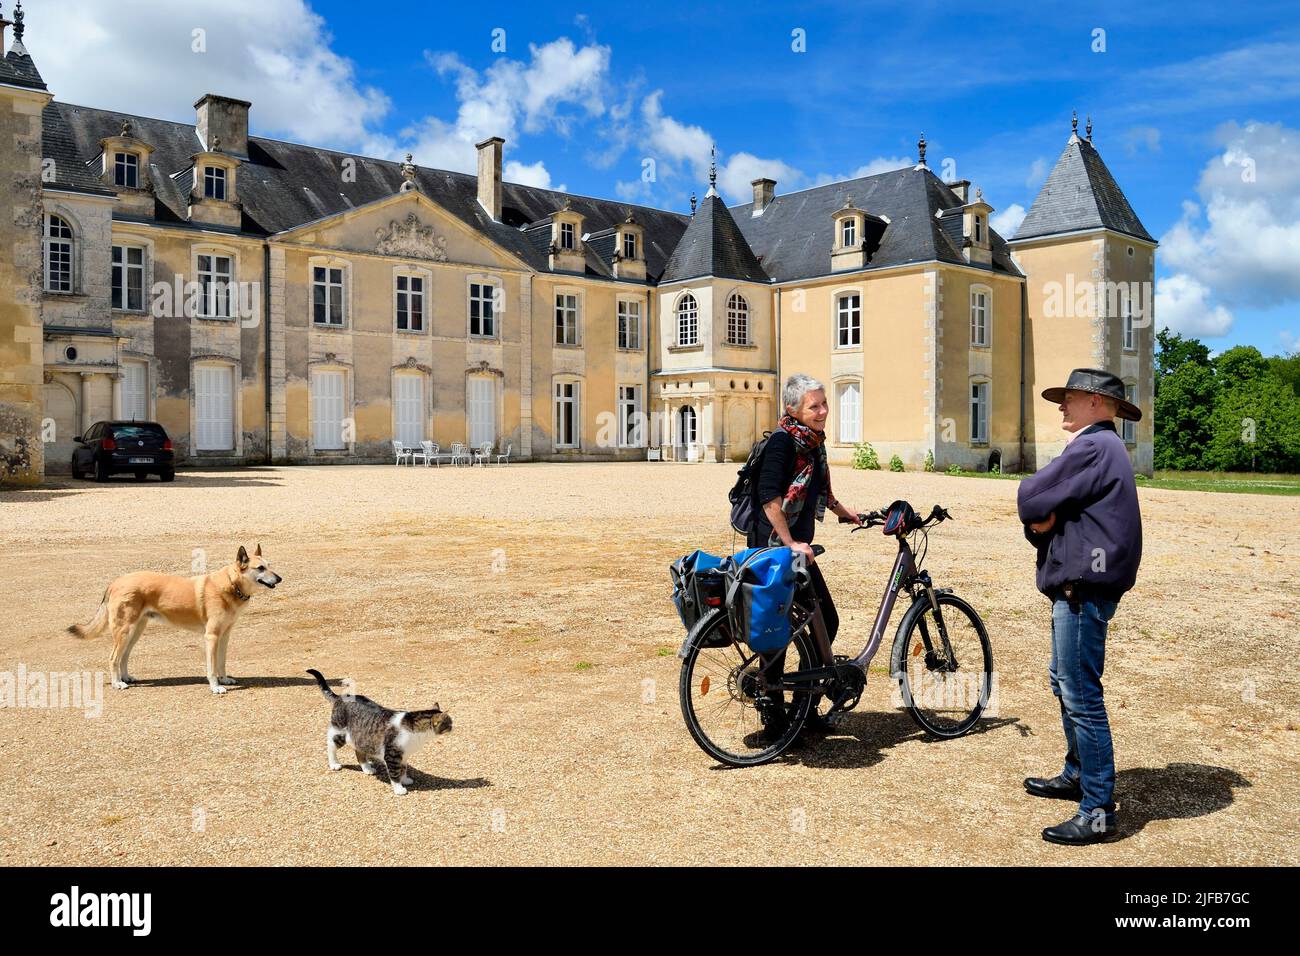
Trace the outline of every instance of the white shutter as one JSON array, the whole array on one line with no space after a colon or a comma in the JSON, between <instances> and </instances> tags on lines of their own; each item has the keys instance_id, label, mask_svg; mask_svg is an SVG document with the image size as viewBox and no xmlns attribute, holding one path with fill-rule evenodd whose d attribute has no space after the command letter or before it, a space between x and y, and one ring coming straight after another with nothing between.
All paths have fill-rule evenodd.
<instances>
[{"instance_id":1,"label":"white shutter","mask_svg":"<svg viewBox=\"0 0 1300 956\"><path fill-rule=\"evenodd\" d=\"M493 379L481 376L475 376L468 379L468 393L469 441L471 445L477 447L486 442L495 443L495 383Z\"/></svg>"},{"instance_id":2,"label":"white shutter","mask_svg":"<svg viewBox=\"0 0 1300 956\"><path fill-rule=\"evenodd\" d=\"M840 442L858 442L860 438L861 406L859 386L855 383L843 385L840 396Z\"/></svg>"},{"instance_id":3,"label":"white shutter","mask_svg":"<svg viewBox=\"0 0 1300 956\"><path fill-rule=\"evenodd\" d=\"M225 366L200 366L195 369L196 448L200 450L221 451L233 450L233 382L232 369Z\"/></svg>"},{"instance_id":4,"label":"white shutter","mask_svg":"<svg viewBox=\"0 0 1300 956\"><path fill-rule=\"evenodd\" d=\"M147 383L147 369L143 363L128 363L123 366L124 376L122 386L122 405L121 414L124 419L141 421L148 420Z\"/></svg>"},{"instance_id":5,"label":"white shutter","mask_svg":"<svg viewBox=\"0 0 1300 956\"><path fill-rule=\"evenodd\" d=\"M332 370L315 372L313 376L313 443L316 450L338 450L344 448L342 429L344 406L344 372Z\"/></svg>"},{"instance_id":6,"label":"white shutter","mask_svg":"<svg viewBox=\"0 0 1300 956\"><path fill-rule=\"evenodd\" d=\"M394 382L395 416L396 420L396 439L406 445L418 445L425 437L423 418L423 386L422 376L410 374L395 375Z\"/></svg>"}]
</instances>

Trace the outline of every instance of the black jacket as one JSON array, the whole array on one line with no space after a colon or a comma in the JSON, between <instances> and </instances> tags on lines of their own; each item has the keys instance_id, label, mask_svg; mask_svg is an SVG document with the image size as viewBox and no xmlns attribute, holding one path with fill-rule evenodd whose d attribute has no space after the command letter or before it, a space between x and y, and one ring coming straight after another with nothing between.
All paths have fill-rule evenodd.
<instances>
[{"instance_id":1,"label":"black jacket","mask_svg":"<svg viewBox=\"0 0 1300 956\"><path fill-rule=\"evenodd\" d=\"M766 544L773 529L763 509L765 503L785 495L794 476L796 449L794 439L783 429L776 429L764 447L757 485L756 516L753 538ZM811 544L815 531L816 498L821 494L824 479L819 469L814 468L809 483L803 508L790 528L792 540Z\"/></svg>"}]
</instances>

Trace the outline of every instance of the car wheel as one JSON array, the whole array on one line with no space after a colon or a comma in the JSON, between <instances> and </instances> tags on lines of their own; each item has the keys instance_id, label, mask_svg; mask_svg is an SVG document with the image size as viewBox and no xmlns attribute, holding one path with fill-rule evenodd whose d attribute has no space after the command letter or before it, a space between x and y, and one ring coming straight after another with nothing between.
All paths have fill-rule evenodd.
<instances>
[{"instance_id":1,"label":"car wheel","mask_svg":"<svg viewBox=\"0 0 1300 956\"><path fill-rule=\"evenodd\" d=\"M81 480L84 478L84 474L78 466L76 457L74 456L72 460L71 469L71 475L74 480Z\"/></svg>"},{"instance_id":2,"label":"car wheel","mask_svg":"<svg viewBox=\"0 0 1300 956\"><path fill-rule=\"evenodd\" d=\"M95 462L95 480L98 482L107 482L111 474L108 464L105 460L100 459Z\"/></svg>"},{"instance_id":3,"label":"car wheel","mask_svg":"<svg viewBox=\"0 0 1300 956\"><path fill-rule=\"evenodd\" d=\"M167 469L160 472L160 480L164 482L169 482L174 481L175 473L173 469Z\"/></svg>"}]
</instances>

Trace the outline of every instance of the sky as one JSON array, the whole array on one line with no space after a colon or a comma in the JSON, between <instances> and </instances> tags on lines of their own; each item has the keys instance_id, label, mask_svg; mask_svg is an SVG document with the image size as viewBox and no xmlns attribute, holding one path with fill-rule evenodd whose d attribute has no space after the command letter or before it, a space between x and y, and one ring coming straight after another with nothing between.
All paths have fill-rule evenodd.
<instances>
[{"instance_id":1,"label":"sky","mask_svg":"<svg viewBox=\"0 0 1300 956\"><path fill-rule=\"evenodd\" d=\"M473 171L475 142L494 134L505 138L505 179L686 212L690 194L707 190L711 147L717 149L718 187L729 204L750 201L752 178L770 176L780 193L911 164L924 131L929 165L938 175L971 180L995 208L993 227L1010 237L1069 139L1071 111L1092 119L1095 145L1159 247L1157 255L1156 324L1199 337L1216 350L1247 343L1270 355L1300 350L1300 5L1283 3L1039 3L1030 8L914 3L810 3L505 4L347 3L332 0L27 0L25 45L58 100L193 123L193 102L206 91L251 100L252 133L392 159L411 152L419 165Z\"/></svg>"}]
</instances>

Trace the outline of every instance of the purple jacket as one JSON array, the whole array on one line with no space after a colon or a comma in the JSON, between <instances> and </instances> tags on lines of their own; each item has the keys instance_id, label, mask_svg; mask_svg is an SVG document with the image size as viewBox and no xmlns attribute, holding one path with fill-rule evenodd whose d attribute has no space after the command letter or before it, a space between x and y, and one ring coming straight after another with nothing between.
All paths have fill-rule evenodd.
<instances>
[{"instance_id":1,"label":"purple jacket","mask_svg":"<svg viewBox=\"0 0 1300 956\"><path fill-rule=\"evenodd\" d=\"M1128 453L1112 422L1100 422L1078 433L1062 454L1037 473L1022 481L1018 490L1018 511L1027 539L1037 547L1037 586L1042 593L1055 597L1057 588L1068 581L1084 581L1096 593L1116 600L1134 586L1142 551L1141 518L1133 471ZM1029 524L1042 521L1055 511L1056 519L1053 530L1039 535L1029 529Z\"/></svg>"}]
</instances>

